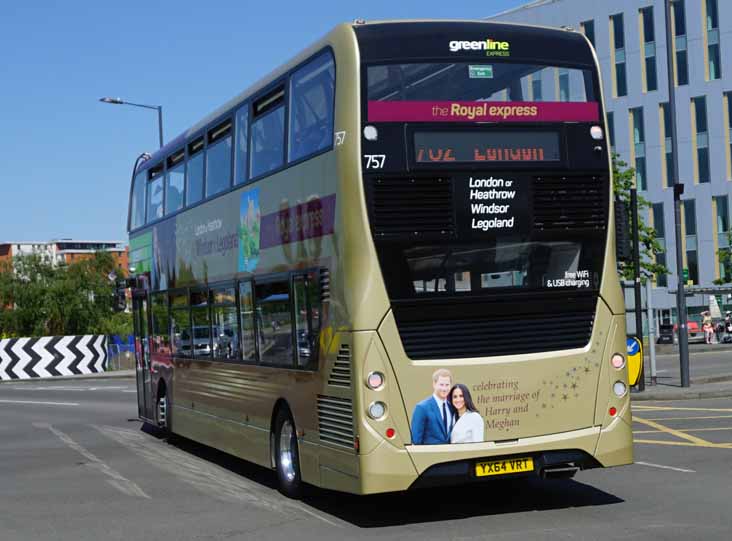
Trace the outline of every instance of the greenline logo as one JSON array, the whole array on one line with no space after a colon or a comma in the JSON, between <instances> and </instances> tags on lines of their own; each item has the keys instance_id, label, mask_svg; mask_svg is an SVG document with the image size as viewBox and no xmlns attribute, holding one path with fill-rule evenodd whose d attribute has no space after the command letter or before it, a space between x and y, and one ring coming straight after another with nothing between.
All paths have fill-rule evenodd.
<instances>
[{"instance_id":1,"label":"greenline logo","mask_svg":"<svg viewBox=\"0 0 732 541\"><path fill-rule=\"evenodd\" d=\"M506 41L497 41L490 38L482 41L449 41L449 48L451 52L470 51L474 51L481 50L485 51L486 56L499 57L506 57L510 56L510 44Z\"/></svg>"}]
</instances>

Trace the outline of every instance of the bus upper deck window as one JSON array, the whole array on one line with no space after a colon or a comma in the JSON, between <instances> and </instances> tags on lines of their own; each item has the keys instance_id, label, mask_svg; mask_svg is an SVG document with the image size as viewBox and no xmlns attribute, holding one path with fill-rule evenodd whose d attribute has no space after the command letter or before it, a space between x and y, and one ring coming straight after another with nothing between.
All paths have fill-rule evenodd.
<instances>
[{"instance_id":1,"label":"bus upper deck window","mask_svg":"<svg viewBox=\"0 0 732 541\"><path fill-rule=\"evenodd\" d=\"M288 161L292 162L331 146L333 141L333 119L335 72L334 62L331 53L326 53L307 64L294 73L291 77L289 119L290 133L288 155Z\"/></svg>"},{"instance_id":2,"label":"bus upper deck window","mask_svg":"<svg viewBox=\"0 0 732 541\"><path fill-rule=\"evenodd\" d=\"M255 102L253 107L254 111L251 127L250 150L250 177L253 178L277 169L283 165L284 161L285 118L284 111L284 87L280 88L264 96Z\"/></svg>"}]
</instances>

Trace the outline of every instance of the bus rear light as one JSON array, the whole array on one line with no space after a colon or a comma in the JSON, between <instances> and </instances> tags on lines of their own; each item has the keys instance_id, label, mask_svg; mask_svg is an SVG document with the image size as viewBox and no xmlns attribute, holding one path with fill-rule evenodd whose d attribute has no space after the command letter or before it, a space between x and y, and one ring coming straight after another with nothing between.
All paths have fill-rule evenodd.
<instances>
[{"instance_id":1,"label":"bus rear light","mask_svg":"<svg viewBox=\"0 0 732 541\"><path fill-rule=\"evenodd\" d=\"M620 381L616 381L613 386L613 391L618 398L622 397L626 394L627 390L627 387L624 382Z\"/></svg>"},{"instance_id":2,"label":"bus rear light","mask_svg":"<svg viewBox=\"0 0 732 541\"><path fill-rule=\"evenodd\" d=\"M395 429L391 428L387 428L386 433L386 437L389 439L393 439L395 435Z\"/></svg>"},{"instance_id":3,"label":"bus rear light","mask_svg":"<svg viewBox=\"0 0 732 541\"><path fill-rule=\"evenodd\" d=\"M595 140L602 140L604 136L602 128L599 126L592 126L590 131L591 137Z\"/></svg>"},{"instance_id":4,"label":"bus rear light","mask_svg":"<svg viewBox=\"0 0 732 541\"><path fill-rule=\"evenodd\" d=\"M382 402L378 401L377 402L373 402L369 405L368 410L368 415L374 420L380 420L385 416L386 412L386 404Z\"/></svg>"},{"instance_id":5,"label":"bus rear light","mask_svg":"<svg viewBox=\"0 0 732 541\"><path fill-rule=\"evenodd\" d=\"M625 366L625 362L626 362L625 358L622 354L618 353L616 353L612 355L611 360L611 364L614 368L619 370L623 368Z\"/></svg>"},{"instance_id":6,"label":"bus rear light","mask_svg":"<svg viewBox=\"0 0 732 541\"><path fill-rule=\"evenodd\" d=\"M384 375L379 372L372 372L368 375L366 383L368 387L373 390L377 390L381 389L384 383Z\"/></svg>"},{"instance_id":7,"label":"bus rear light","mask_svg":"<svg viewBox=\"0 0 732 541\"><path fill-rule=\"evenodd\" d=\"M617 409L614 407L610 407L608 412L611 417L614 417L617 413Z\"/></svg>"}]
</instances>

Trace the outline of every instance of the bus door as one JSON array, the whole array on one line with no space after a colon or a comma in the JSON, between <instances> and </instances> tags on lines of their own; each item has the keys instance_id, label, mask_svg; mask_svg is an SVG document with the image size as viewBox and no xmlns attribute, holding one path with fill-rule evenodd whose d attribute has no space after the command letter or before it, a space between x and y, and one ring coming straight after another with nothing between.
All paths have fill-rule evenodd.
<instances>
[{"instance_id":1,"label":"bus door","mask_svg":"<svg viewBox=\"0 0 732 541\"><path fill-rule=\"evenodd\" d=\"M138 404L138 415L144 419L154 419L154 408L152 392L152 386L150 348L150 323L147 292L143 291L133 292L133 315L135 339L136 373Z\"/></svg>"}]
</instances>

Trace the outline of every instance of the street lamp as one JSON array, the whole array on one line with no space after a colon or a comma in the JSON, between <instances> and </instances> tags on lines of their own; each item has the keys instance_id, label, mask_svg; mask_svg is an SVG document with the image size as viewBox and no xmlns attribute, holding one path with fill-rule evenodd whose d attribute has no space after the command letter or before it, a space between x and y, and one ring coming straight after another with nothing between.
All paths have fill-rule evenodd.
<instances>
[{"instance_id":1,"label":"street lamp","mask_svg":"<svg viewBox=\"0 0 732 541\"><path fill-rule=\"evenodd\" d=\"M157 105L157 106L142 104L134 103L122 100L121 98L103 97L98 100L103 103L116 104L127 105L157 110L158 115L159 133L159 144L162 149L163 143L163 134L162 111L162 106Z\"/></svg>"},{"instance_id":2,"label":"street lamp","mask_svg":"<svg viewBox=\"0 0 732 541\"><path fill-rule=\"evenodd\" d=\"M681 196L684 190L684 186L679 177L677 126L675 95L675 85L673 65L673 39L671 30L672 8L672 0L666 0L664 4L665 12L666 34L667 74L669 106L672 134L672 167L669 173L669 184L673 184L675 234L676 268L678 281L677 296L678 331L681 387L689 387L690 383L686 303L684 288L682 243L681 212Z\"/></svg>"}]
</instances>

